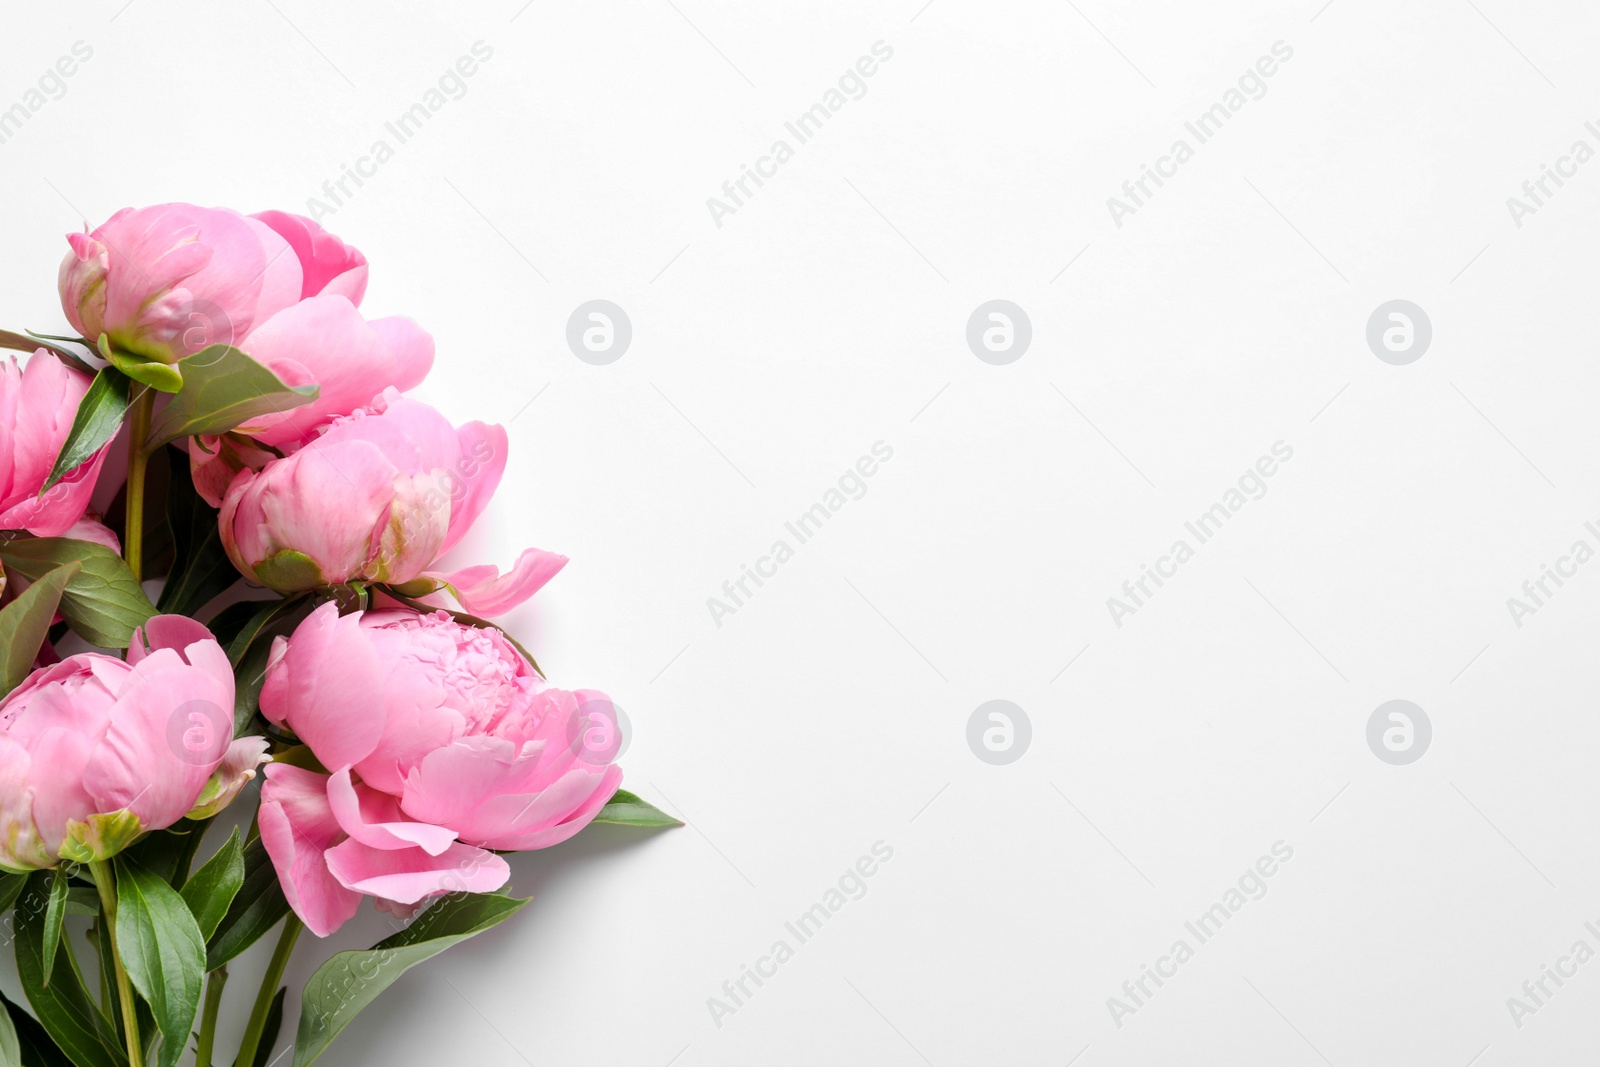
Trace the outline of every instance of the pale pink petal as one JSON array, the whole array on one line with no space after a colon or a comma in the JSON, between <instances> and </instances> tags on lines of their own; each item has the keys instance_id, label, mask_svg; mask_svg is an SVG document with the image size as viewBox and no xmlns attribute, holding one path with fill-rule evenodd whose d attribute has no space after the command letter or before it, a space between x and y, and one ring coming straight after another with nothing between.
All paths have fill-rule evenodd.
<instances>
[{"instance_id":1,"label":"pale pink petal","mask_svg":"<svg viewBox=\"0 0 1600 1067\"><path fill-rule=\"evenodd\" d=\"M520 791L537 764L539 749L518 751L517 746L505 739L481 735L463 737L450 744L430 752L406 778L400 806L412 818L431 823L459 828L479 806L507 792Z\"/></svg>"},{"instance_id":2,"label":"pale pink petal","mask_svg":"<svg viewBox=\"0 0 1600 1067\"><path fill-rule=\"evenodd\" d=\"M459 454L456 471L457 481L452 497L449 534L441 550L441 555L459 542L485 508L501 481L508 460L508 437L503 427L479 422L469 422L456 431Z\"/></svg>"},{"instance_id":3,"label":"pale pink petal","mask_svg":"<svg viewBox=\"0 0 1600 1067\"><path fill-rule=\"evenodd\" d=\"M324 447L348 441L360 441L377 447L402 474L415 474L425 472L454 470L461 458L456 431L442 413L422 402L402 395L392 386L374 394L369 391L370 403L360 416L336 421L318 440Z\"/></svg>"},{"instance_id":4,"label":"pale pink petal","mask_svg":"<svg viewBox=\"0 0 1600 1067\"><path fill-rule=\"evenodd\" d=\"M59 848L59 839L51 846L45 842L34 822L33 809L34 788L28 782L31 760L25 748L0 734L0 864L15 870L49 867L55 863L55 848Z\"/></svg>"},{"instance_id":5,"label":"pale pink petal","mask_svg":"<svg viewBox=\"0 0 1600 1067\"><path fill-rule=\"evenodd\" d=\"M432 367L435 354L435 344L431 335L409 318L394 316L369 321L368 325L382 340L389 351L392 362L392 386L402 392L407 392L421 383Z\"/></svg>"},{"instance_id":6,"label":"pale pink petal","mask_svg":"<svg viewBox=\"0 0 1600 1067\"><path fill-rule=\"evenodd\" d=\"M455 831L407 818L394 797L352 780L349 767L334 772L328 784L328 796L331 808L344 831L357 841L374 848L387 850L420 847L430 855L439 855L447 849L457 836Z\"/></svg>"},{"instance_id":7,"label":"pale pink petal","mask_svg":"<svg viewBox=\"0 0 1600 1067\"><path fill-rule=\"evenodd\" d=\"M409 904L439 893L462 892L480 893L495 891L509 880L509 867L504 859L487 851L455 842L438 856L431 856L420 848L397 850L376 849L353 839L347 839L325 852L327 867L342 886L354 891L378 896L403 904Z\"/></svg>"},{"instance_id":8,"label":"pale pink petal","mask_svg":"<svg viewBox=\"0 0 1600 1067\"><path fill-rule=\"evenodd\" d=\"M271 760L267 753L270 744L264 737L248 736L235 739L229 746L221 763L208 780L186 817L195 820L210 818L229 805L247 783L255 777L259 766Z\"/></svg>"},{"instance_id":9,"label":"pale pink petal","mask_svg":"<svg viewBox=\"0 0 1600 1067\"><path fill-rule=\"evenodd\" d=\"M312 751L326 767L348 767L368 755L376 745L384 729L385 708L370 697L381 690L387 672L371 642L362 634L359 615L340 617L335 603L322 604L300 623L283 647L285 652L269 666L261 697L262 710L272 721L285 723Z\"/></svg>"},{"instance_id":10,"label":"pale pink petal","mask_svg":"<svg viewBox=\"0 0 1600 1067\"><path fill-rule=\"evenodd\" d=\"M549 847L568 839L585 827L613 796L621 782L622 772L620 767L609 764L601 775L593 775L583 772L586 779L585 787L590 789L585 799L558 822L540 826L525 817L518 820L506 831L483 841L485 847L501 850L525 851Z\"/></svg>"},{"instance_id":11,"label":"pale pink petal","mask_svg":"<svg viewBox=\"0 0 1600 1067\"><path fill-rule=\"evenodd\" d=\"M215 646L215 639L207 628L195 619L180 615L165 614L152 617L143 626L136 628L130 642L126 660L131 665L135 665L156 649L167 648L181 652L191 645L207 641ZM231 667L228 672L231 679Z\"/></svg>"},{"instance_id":12,"label":"pale pink petal","mask_svg":"<svg viewBox=\"0 0 1600 1067\"><path fill-rule=\"evenodd\" d=\"M361 895L345 887L330 873L323 855L343 835L326 799L326 776L288 765L275 763L266 768L258 819L262 843L273 863L289 905L312 932L321 938L330 935L357 912Z\"/></svg>"},{"instance_id":13,"label":"pale pink petal","mask_svg":"<svg viewBox=\"0 0 1600 1067\"><path fill-rule=\"evenodd\" d=\"M569 558L556 553L531 548L522 552L512 569L503 576L493 565L478 565L451 572L433 570L425 572L426 576L438 579L448 584L464 610L479 617L490 618L506 613L523 603L540 589L564 567Z\"/></svg>"},{"instance_id":14,"label":"pale pink petal","mask_svg":"<svg viewBox=\"0 0 1600 1067\"><path fill-rule=\"evenodd\" d=\"M366 405L376 393L389 386L408 388L416 383L431 361L432 339L408 320L382 320L384 327L367 323L352 303L343 296L327 294L306 299L278 313L257 328L243 345L250 356L294 386L314 382L320 387L317 397L309 403L260 416L242 430L269 445L284 446L301 443L313 436L313 431L335 416L347 415ZM389 343L392 338L403 346L399 352Z\"/></svg>"},{"instance_id":15,"label":"pale pink petal","mask_svg":"<svg viewBox=\"0 0 1600 1067\"><path fill-rule=\"evenodd\" d=\"M367 275L367 261L363 254L324 229L312 219L299 215L273 210L257 213L250 216L268 226L288 243L301 265L303 281L300 295L302 299L323 293L336 292L349 298L353 304L359 305L365 290Z\"/></svg>"}]
</instances>

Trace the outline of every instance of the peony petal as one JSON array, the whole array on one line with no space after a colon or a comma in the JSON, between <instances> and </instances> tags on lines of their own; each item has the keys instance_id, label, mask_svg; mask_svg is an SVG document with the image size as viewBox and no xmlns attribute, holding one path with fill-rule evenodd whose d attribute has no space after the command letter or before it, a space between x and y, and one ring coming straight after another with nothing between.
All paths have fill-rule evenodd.
<instances>
[{"instance_id":1,"label":"peony petal","mask_svg":"<svg viewBox=\"0 0 1600 1067\"><path fill-rule=\"evenodd\" d=\"M421 821L460 828L463 822L481 805L500 795L518 789L537 764L538 751L518 753L516 746L506 739L473 734L430 752L406 778L400 805L406 814Z\"/></svg>"},{"instance_id":2,"label":"peony petal","mask_svg":"<svg viewBox=\"0 0 1600 1067\"><path fill-rule=\"evenodd\" d=\"M326 776L278 762L266 768L258 819L261 840L273 863L289 905L312 932L321 938L330 935L358 911L361 896L342 885L329 871L324 852L343 836L327 801Z\"/></svg>"},{"instance_id":3,"label":"peony petal","mask_svg":"<svg viewBox=\"0 0 1600 1067\"><path fill-rule=\"evenodd\" d=\"M390 850L419 847L430 855L436 856L444 852L457 837L455 831L407 818L394 797L353 781L348 767L332 774L328 786L329 804L343 830L357 841L376 849Z\"/></svg>"},{"instance_id":4,"label":"peony petal","mask_svg":"<svg viewBox=\"0 0 1600 1067\"><path fill-rule=\"evenodd\" d=\"M268 445L285 446L304 442L333 417L352 414L386 387L410 388L420 381L432 359L432 338L408 320L381 320L382 326L367 323L351 301L342 296L326 294L305 299L273 316L253 332L243 347L254 358L290 384L318 383L319 393L312 402L253 420L247 432Z\"/></svg>"},{"instance_id":5,"label":"peony petal","mask_svg":"<svg viewBox=\"0 0 1600 1067\"><path fill-rule=\"evenodd\" d=\"M367 275L367 261L363 254L324 229L315 221L304 216L273 210L250 216L273 230L289 244L300 263L303 275L301 299L335 291L348 297L353 304L359 305L365 290Z\"/></svg>"},{"instance_id":6,"label":"peony petal","mask_svg":"<svg viewBox=\"0 0 1600 1067\"><path fill-rule=\"evenodd\" d=\"M152 617L134 631L127 654L126 662L134 666L156 649L167 648L182 652L190 645L207 642L216 646L215 638L206 627L195 619L179 615L166 614ZM226 673L232 678L231 666ZM213 659L211 666L216 667Z\"/></svg>"},{"instance_id":7,"label":"peony petal","mask_svg":"<svg viewBox=\"0 0 1600 1067\"><path fill-rule=\"evenodd\" d=\"M411 904L433 895L455 892L491 892L503 886L509 878L509 867L505 860L491 852L458 843L453 844L438 856L431 856L419 848L388 850L373 848L353 839L347 839L325 852L328 869L342 886L354 891L378 896L403 904Z\"/></svg>"},{"instance_id":8,"label":"peony petal","mask_svg":"<svg viewBox=\"0 0 1600 1067\"><path fill-rule=\"evenodd\" d=\"M220 508L230 484L239 472L246 469L260 471L275 455L240 443L246 439L230 436L221 438L208 436L200 439L186 438L181 441L189 454L191 479L198 494L213 508Z\"/></svg>"},{"instance_id":9,"label":"peony petal","mask_svg":"<svg viewBox=\"0 0 1600 1067\"><path fill-rule=\"evenodd\" d=\"M221 763L205 784L186 818L197 820L211 818L232 802L245 785L256 776L257 768L271 759L267 752L270 743L263 737L248 736L236 739L230 744Z\"/></svg>"},{"instance_id":10,"label":"peony petal","mask_svg":"<svg viewBox=\"0 0 1600 1067\"><path fill-rule=\"evenodd\" d=\"M564 567L569 558L556 553L530 548L522 553L511 570L502 576L497 568L491 565L477 565L452 572L430 571L424 573L448 584L465 611L484 618L490 618L506 613L523 603L540 589Z\"/></svg>"},{"instance_id":11,"label":"peony petal","mask_svg":"<svg viewBox=\"0 0 1600 1067\"><path fill-rule=\"evenodd\" d=\"M441 555L460 541L486 507L501 481L508 460L508 437L503 427L479 422L471 422L462 426L456 433L459 456L456 467L457 483L452 494L449 534L441 551Z\"/></svg>"},{"instance_id":12,"label":"peony petal","mask_svg":"<svg viewBox=\"0 0 1600 1067\"><path fill-rule=\"evenodd\" d=\"M15 870L51 867L55 861L54 849L46 844L34 822L33 809L34 790L28 780L31 760L25 748L0 734L0 864Z\"/></svg>"},{"instance_id":13,"label":"peony petal","mask_svg":"<svg viewBox=\"0 0 1600 1067\"><path fill-rule=\"evenodd\" d=\"M382 689L386 672L373 645L360 630L360 615L339 616L337 605L331 602L322 605L302 621L285 643L282 654L269 665L261 696L262 711L273 721L286 724L309 747L325 767L349 767L372 752L382 734L386 715L382 705L370 697Z\"/></svg>"},{"instance_id":14,"label":"peony petal","mask_svg":"<svg viewBox=\"0 0 1600 1067\"><path fill-rule=\"evenodd\" d=\"M431 335L409 318L395 316L370 321L368 325L381 339L389 352L392 363L392 386L402 392L407 392L421 383L431 369L435 355L435 343Z\"/></svg>"},{"instance_id":15,"label":"peony petal","mask_svg":"<svg viewBox=\"0 0 1600 1067\"><path fill-rule=\"evenodd\" d=\"M586 772L569 772L569 778L575 773L585 773L590 791L582 803L556 823L536 827L527 817L519 819L507 831L482 841L483 846L499 850L526 851L549 847L568 839L585 827L614 794L622 779L621 767L611 765L604 768L603 774L590 775Z\"/></svg>"}]
</instances>

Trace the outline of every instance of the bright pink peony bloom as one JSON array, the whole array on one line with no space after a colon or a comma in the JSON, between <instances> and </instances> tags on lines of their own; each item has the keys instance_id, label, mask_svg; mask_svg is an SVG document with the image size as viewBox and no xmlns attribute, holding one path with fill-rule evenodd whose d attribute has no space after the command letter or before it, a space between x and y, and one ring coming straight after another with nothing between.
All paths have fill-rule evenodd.
<instances>
[{"instance_id":1,"label":"bright pink peony bloom","mask_svg":"<svg viewBox=\"0 0 1600 1067\"><path fill-rule=\"evenodd\" d=\"M260 700L266 718L293 731L331 774L283 764L268 766L259 815L261 836L291 905L312 931L326 937L354 914L364 894L392 907L413 905L444 892L490 892L506 883L510 868L494 851L540 849L561 842L582 829L611 797L622 777L613 761L621 743L610 702L600 693L549 688L498 631L458 624L446 612L372 611L341 616L331 602L317 609L287 638L276 639Z\"/></svg>"},{"instance_id":2,"label":"bright pink peony bloom","mask_svg":"<svg viewBox=\"0 0 1600 1067\"><path fill-rule=\"evenodd\" d=\"M448 583L466 610L491 616L511 609L542 587L567 561L563 556L535 549L526 550L508 575L480 565L452 573L430 571L435 561L459 541L489 501L506 467L507 438L503 428L473 421L455 430L437 410L388 389L370 407L333 422L324 433L290 456L270 461L260 471L240 470L224 496L219 517L223 545L241 572L284 594L356 581L400 585L426 576Z\"/></svg>"},{"instance_id":3,"label":"bright pink peony bloom","mask_svg":"<svg viewBox=\"0 0 1600 1067\"><path fill-rule=\"evenodd\" d=\"M68 474L41 498L39 493L70 430L78 406L90 385L90 379L41 348L30 357L24 370L13 356L0 363L0 530L25 530L38 536L60 536L82 520L110 443Z\"/></svg>"},{"instance_id":4,"label":"bright pink peony bloom","mask_svg":"<svg viewBox=\"0 0 1600 1067\"><path fill-rule=\"evenodd\" d=\"M92 342L104 332L117 348L158 362L172 363L214 343L235 343L275 313L299 301L304 287L304 268L288 242L267 223L229 210L174 203L119 211L94 231L67 235L71 249L61 264L58 281L63 308L71 324Z\"/></svg>"},{"instance_id":5,"label":"bright pink peony bloom","mask_svg":"<svg viewBox=\"0 0 1600 1067\"><path fill-rule=\"evenodd\" d=\"M81 863L110 857L143 833L169 826L185 816L213 814L233 798L265 756L266 742L257 736L232 740L234 676L226 654L202 624L183 616L155 616L135 636L126 661L95 652L75 655L36 672L0 703L0 866L20 870L50 868L61 858Z\"/></svg>"}]
</instances>

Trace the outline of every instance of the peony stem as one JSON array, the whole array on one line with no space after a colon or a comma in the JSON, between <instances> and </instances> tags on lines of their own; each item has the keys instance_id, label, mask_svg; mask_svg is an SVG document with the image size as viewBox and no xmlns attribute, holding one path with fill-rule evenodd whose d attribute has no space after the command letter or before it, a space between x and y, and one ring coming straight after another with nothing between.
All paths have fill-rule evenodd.
<instances>
[{"instance_id":1,"label":"peony stem","mask_svg":"<svg viewBox=\"0 0 1600 1067\"><path fill-rule=\"evenodd\" d=\"M223 989L228 977L226 965L208 974L198 1039L195 1067L212 1067L212 1057L215 1035L215 1028Z\"/></svg>"},{"instance_id":2,"label":"peony stem","mask_svg":"<svg viewBox=\"0 0 1600 1067\"><path fill-rule=\"evenodd\" d=\"M136 581L142 579L142 548L144 528L144 494L145 476L148 460L144 444L149 435L156 392L148 386L136 383L138 393L131 405L126 493L126 517L123 542L125 559Z\"/></svg>"},{"instance_id":3,"label":"peony stem","mask_svg":"<svg viewBox=\"0 0 1600 1067\"><path fill-rule=\"evenodd\" d=\"M285 925L263 978L242 1041L235 1064L247 1065L254 1063L270 1009L296 941L304 925L297 915L291 911L286 918Z\"/></svg>"},{"instance_id":4,"label":"peony stem","mask_svg":"<svg viewBox=\"0 0 1600 1067\"><path fill-rule=\"evenodd\" d=\"M110 862L99 860L90 864L101 901L115 973L124 1032L130 1067L143 1067L143 1050L139 1035L136 1003L130 979L122 963L117 945L116 930L117 902L113 871Z\"/></svg>"}]
</instances>

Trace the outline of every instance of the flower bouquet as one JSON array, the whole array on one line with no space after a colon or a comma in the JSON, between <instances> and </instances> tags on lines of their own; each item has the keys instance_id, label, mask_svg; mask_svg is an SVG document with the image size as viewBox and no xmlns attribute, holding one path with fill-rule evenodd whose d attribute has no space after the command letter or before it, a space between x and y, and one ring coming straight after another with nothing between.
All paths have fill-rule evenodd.
<instances>
[{"instance_id":1,"label":"flower bouquet","mask_svg":"<svg viewBox=\"0 0 1600 1067\"><path fill-rule=\"evenodd\" d=\"M302 932L330 936L370 897L397 929L369 950L340 952L322 964L302 991L293 1065L311 1064L357 1013L409 967L503 921L528 902L509 895L506 853L551 847L596 822L655 828L678 823L619 786L623 719L603 692L551 686L530 653L490 620L523 603L563 567L565 556L528 548L505 573L489 564L447 570L440 562L484 512L506 469L506 431L477 421L458 426L407 393L431 370L433 339L409 319L362 316L369 264L361 253L304 217L169 204L121 211L95 230L71 234L57 283L71 335L0 333L0 346L29 353L0 365L0 904L28 1008L0 997L0 1067L172 1067L192 1046L196 1064L266 1065L285 1014L284 970ZM276 928L276 945L234 1054L215 1043L230 961Z\"/></svg>"}]
</instances>

